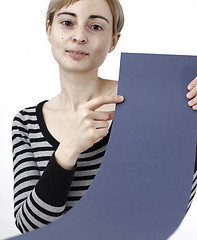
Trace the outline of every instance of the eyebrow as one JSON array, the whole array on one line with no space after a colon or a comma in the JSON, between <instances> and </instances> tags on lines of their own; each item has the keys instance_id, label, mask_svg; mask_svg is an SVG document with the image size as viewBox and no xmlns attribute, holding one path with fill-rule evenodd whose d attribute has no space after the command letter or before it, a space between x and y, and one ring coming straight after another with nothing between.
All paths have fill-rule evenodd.
<instances>
[{"instance_id":1,"label":"eyebrow","mask_svg":"<svg viewBox=\"0 0 197 240\"><path fill-rule=\"evenodd\" d=\"M90 15L88 19L96 19L97 18L105 20L108 24L109 22L110 21L106 18L100 15ZM75 13L69 12L61 12L57 14L57 16L66 15L70 15L74 17L78 17L77 16Z\"/></svg>"}]
</instances>

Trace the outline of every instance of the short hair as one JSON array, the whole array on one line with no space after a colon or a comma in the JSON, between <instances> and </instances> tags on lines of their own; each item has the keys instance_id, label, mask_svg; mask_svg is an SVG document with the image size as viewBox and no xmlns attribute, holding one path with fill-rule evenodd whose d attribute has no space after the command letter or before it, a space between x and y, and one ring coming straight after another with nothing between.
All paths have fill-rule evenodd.
<instances>
[{"instance_id":1,"label":"short hair","mask_svg":"<svg viewBox=\"0 0 197 240\"><path fill-rule=\"evenodd\" d=\"M123 10L118 0L105 0L108 4L110 8L113 18L113 35L115 35L118 33L120 33L123 27L124 23L124 15ZM48 24L51 25L52 25L54 17L55 12L59 10L63 7L68 7L68 6L73 4L76 2L81 1L79 0L51 0L49 4L48 9L46 16L46 32L48 29Z\"/></svg>"}]
</instances>

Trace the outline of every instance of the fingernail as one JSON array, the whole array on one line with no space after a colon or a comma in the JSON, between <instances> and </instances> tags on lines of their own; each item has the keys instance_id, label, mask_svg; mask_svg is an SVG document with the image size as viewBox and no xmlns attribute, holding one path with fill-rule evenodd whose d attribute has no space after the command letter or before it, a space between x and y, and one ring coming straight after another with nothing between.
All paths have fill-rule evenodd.
<instances>
[{"instance_id":1,"label":"fingernail","mask_svg":"<svg viewBox=\"0 0 197 240\"><path fill-rule=\"evenodd\" d=\"M123 96L119 96L118 98L121 102L122 100L123 102L124 98Z\"/></svg>"},{"instance_id":2,"label":"fingernail","mask_svg":"<svg viewBox=\"0 0 197 240\"><path fill-rule=\"evenodd\" d=\"M191 90L192 89L192 85L188 85L188 90Z\"/></svg>"},{"instance_id":3,"label":"fingernail","mask_svg":"<svg viewBox=\"0 0 197 240\"><path fill-rule=\"evenodd\" d=\"M189 98L193 97L192 96L191 93L187 93L186 97Z\"/></svg>"},{"instance_id":4,"label":"fingernail","mask_svg":"<svg viewBox=\"0 0 197 240\"><path fill-rule=\"evenodd\" d=\"M190 106L191 106L195 103L193 101L189 101L188 104Z\"/></svg>"}]
</instances>

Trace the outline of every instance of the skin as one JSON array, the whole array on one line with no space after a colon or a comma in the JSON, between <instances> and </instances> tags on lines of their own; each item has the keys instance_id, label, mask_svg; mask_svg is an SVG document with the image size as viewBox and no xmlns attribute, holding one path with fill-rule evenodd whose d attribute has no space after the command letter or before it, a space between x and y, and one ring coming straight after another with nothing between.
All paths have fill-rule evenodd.
<instances>
[{"instance_id":1,"label":"skin","mask_svg":"<svg viewBox=\"0 0 197 240\"><path fill-rule=\"evenodd\" d=\"M54 58L58 61L60 75L61 91L56 97L44 104L43 111L45 122L49 131L60 143L55 153L56 160L60 166L68 170L73 168L80 153L86 150L101 139L108 134L109 127L114 116L115 104L121 103L124 99L117 95L118 82L99 78L98 75L98 69L105 59L107 55L116 47L120 34L112 36L112 14L110 8L105 0L82 0L66 8L64 7L55 13L54 19L52 25L48 25L48 36Z\"/></svg>"},{"instance_id":2,"label":"skin","mask_svg":"<svg viewBox=\"0 0 197 240\"><path fill-rule=\"evenodd\" d=\"M188 103L189 106L192 107L193 110L197 110L197 76L193 81L192 80L188 86L188 89L189 91L186 96L190 101Z\"/></svg>"},{"instance_id":3,"label":"skin","mask_svg":"<svg viewBox=\"0 0 197 240\"><path fill-rule=\"evenodd\" d=\"M69 170L73 168L80 153L86 150L101 139L108 134L109 127L114 116L115 104L120 103L124 100L117 96L118 82L99 78L98 75L98 69L105 59L108 53L114 50L117 44L120 34L112 36L112 15L109 7L105 0L82 0L66 8L64 7L55 13L53 24L48 26L48 35L53 55L59 66L61 88L61 92L55 97L43 105L43 113L48 130L60 143L55 153L56 161L64 168ZM190 91L187 96L190 100L188 104L197 110L197 78L189 84L188 88Z\"/></svg>"}]
</instances>

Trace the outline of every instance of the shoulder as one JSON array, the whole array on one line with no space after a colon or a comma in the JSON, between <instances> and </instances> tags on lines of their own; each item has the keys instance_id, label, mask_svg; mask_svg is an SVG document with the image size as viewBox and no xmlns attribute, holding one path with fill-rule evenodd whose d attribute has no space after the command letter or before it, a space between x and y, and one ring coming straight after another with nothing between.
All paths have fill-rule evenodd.
<instances>
[{"instance_id":1,"label":"shoulder","mask_svg":"<svg viewBox=\"0 0 197 240\"><path fill-rule=\"evenodd\" d=\"M36 122L37 121L37 117L36 112L38 107L42 102L37 105L29 107L27 107L21 110L14 116L12 124L12 128L15 127L24 127L28 125L28 124L32 124Z\"/></svg>"},{"instance_id":2,"label":"shoulder","mask_svg":"<svg viewBox=\"0 0 197 240\"><path fill-rule=\"evenodd\" d=\"M19 119L23 120L27 119L32 116L35 115L36 110L36 106L32 106L34 107L28 107L23 109L18 112L17 113L14 118L14 120Z\"/></svg>"},{"instance_id":3,"label":"shoulder","mask_svg":"<svg viewBox=\"0 0 197 240\"><path fill-rule=\"evenodd\" d=\"M116 95L118 90L118 81L114 80L102 79L101 77L100 80L102 83L103 93L107 95Z\"/></svg>"}]
</instances>

